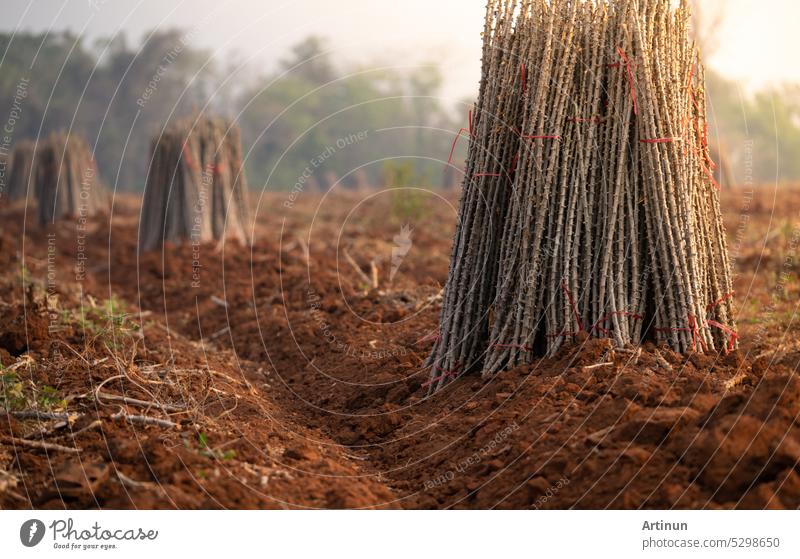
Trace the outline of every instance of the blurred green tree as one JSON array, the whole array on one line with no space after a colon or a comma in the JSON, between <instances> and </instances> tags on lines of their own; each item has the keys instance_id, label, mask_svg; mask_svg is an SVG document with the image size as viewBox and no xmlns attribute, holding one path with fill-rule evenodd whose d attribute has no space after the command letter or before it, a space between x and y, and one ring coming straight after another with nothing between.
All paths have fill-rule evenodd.
<instances>
[{"instance_id":1,"label":"blurred green tree","mask_svg":"<svg viewBox=\"0 0 800 559\"><path fill-rule=\"evenodd\" d=\"M435 187L443 173L454 131L459 128L450 112L438 96L442 81L440 73L433 65L410 68L353 68L344 72L337 68L324 40L313 36L291 49L290 56L283 61L277 74L264 76L242 93L238 105L244 108L240 119L245 143L251 147L247 168L252 184L276 190L292 188L307 167L319 178L330 171L342 178L345 185L353 183L346 178L362 166L372 184L381 184L385 160L397 157L406 158L410 163L414 176Z\"/></svg>"},{"instance_id":2,"label":"blurred green tree","mask_svg":"<svg viewBox=\"0 0 800 559\"><path fill-rule=\"evenodd\" d=\"M162 128L167 119L187 113L195 106L201 106L208 97L210 70L198 73L207 57L205 52L191 48L191 37L179 29L151 32L137 48L131 48L123 34L111 41L102 39L89 48L81 38L69 32L42 34L0 34L0 51L7 54L0 61L0 111L5 112L4 121L12 109L20 82L27 83L27 95L20 104L19 117L8 136L11 142L27 138L33 139L47 135L50 131L64 128L84 136L94 150L100 172L106 181L123 189L139 190L143 188L151 136Z\"/></svg>"}]
</instances>

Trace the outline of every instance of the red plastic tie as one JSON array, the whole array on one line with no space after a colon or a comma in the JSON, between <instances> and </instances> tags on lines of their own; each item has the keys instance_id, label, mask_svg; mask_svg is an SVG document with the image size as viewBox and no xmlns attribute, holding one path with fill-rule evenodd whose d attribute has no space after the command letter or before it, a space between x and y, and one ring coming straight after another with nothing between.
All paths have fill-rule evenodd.
<instances>
[{"instance_id":1,"label":"red plastic tie","mask_svg":"<svg viewBox=\"0 0 800 559\"><path fill-rule=\"evenodd\" d=\"M727 348L727 352L733 351L735 348L735 344L738 338L738 333L732 329L716 321L712 320L707 320L708 324L721 330L726 333L730 336Z\"/></svg>"},{"instance_id":2,"label":"red plastic tie","mask_svg":"<svg viewBox=\"0 0 800 559\"><path fill-rule=\"evenodd\" d=\"M582 323L582 319L578 311L571 292L568 288L565 280L562 280L562 288L566 294L569 302L574 314L574 316L579 328L579 332L585 331Z\"/></svg>"},{"instance_id":3,"label":"red plastic tie","mask_svg":"<svg viewBox=\"0 0 800 559\"><path fill-rule=\"evenodd\" d=\"M723 187L715 180L713 171L718 167L711 157L708 146L708 122L705 122L703 130L701 132L699 119L695 124L696 131L700 142L702 152L700 155L701 165L702 169L716 190L721 191ZM696 107L698 106L696 99L690 89L690 95L693 102Z\"/></svg>"},{"instance_id":4,"label":"red plastic tie","mask_svg":"<svg viewBox=\"0 0 800 559\"><path fill-rule=\"evenodd\" d=\"M688 314L689 328L657 328L656 331L661 332L688 332L692 333L692 350L697 351L698 340L707 351L707 346L702 338L699 337L699 325L694 315Z\"/></svg>"},{"instance_id":5,"label":"red plastic tie","mask_svg":"<svg viewBox=\"0 0 800 559\"><path fill-rule=\"evenodd\" d=\"M461 137L462 133L466 132L469 134L468 130L464 128L461 128L453 141L450 153L448 160L448 165L453 163L452 162L452 158L459 138Z\"/></svg>"},{"instance_id":6,"label":"red plastic tie","mask_svg":"<svg viewBox=\"0 0 800 559\"><path fill-rule=\"evenodd\" d=\"M704 171L709 178L715 188L719 191L721 191L721 186L714 177L713 171L718 167L711 157L708 146L708 122L705 122L704 129L701 138L704 159L703 166ZM699 131L699 122L698 124L698 133Z\"/></svg>"},{"instance_id":7,"label":"red plastic tie","mask_svg":"<svg viewBox=\"0 0 800 559\"><path fill-rule=\"evenodd\" d=\"M705 173L716 190L721 191L722 189L721 185L717 182L713 174L713 170L704 164L703 165L703 169Z\"/></svg>"},{"instance_id":8,"label":"red plastic tie","mask_svg":"<svg viewBox=\"0 0 800 559\"><path fill-rule=\"evenodd\" d=\"M692 333L693 342L692 346L694 351L697 351L698 340L702 346L706 352L708 350L707 346L705 342L700 335L700 326L695 316L689 313L688 317L689 321L689 325L691 329Z\"/></svg>"},{"instance_id":9,"label":"red plastic tie","mask_svg":"<svg viewBox=\"0 0 800 559\"><path fill-rule=\"evenodd\" d=\"M731 292L724 295L714 302L707 306L707 312L717 307L729 299L735 296L735 290Z\"/></svg>"},{"instance_id":10,"label":"red plastic tie","mask_svg":"<svg viewBox=\"0 0 800 559\"><path fill-rule=\"evenodd\" d=\"M435 365L432 368L443 373L442 374L420 385L424 388L430 386L435 383L450 378L456 378L460 375L460 371L446 371Z\"/></svg>"},{"instance_id":11,"label":"red plastic tie","mask_svg":"<svg viewBox=\"0 0 800 559\"><path fill-rule=\"evenodd\" d=\"M473 127L473 111L469 109L468 114L468 128L460 128L453 141L448 159L448 165L452 164L452 158L454 154L457 143L462 134L462 133L466 132L470 138L474 138Z\"/></svg>"},{"instance_id":12,"label":"red plastic tie","mask_svg":"<svg viewBox=\"0 0 800 559\"><path fill-rule=\"evenodd\" d=\"M592 326L592 330L598 329L602 331L607 334L609 333L609 330L599 325L606 323L611 317L616 316L625 316L631 318L635 320L643 320L643 317L637 314L626 311L616 311L607 314L599 320Z\"/></svg>"},{"instance_id":13,"label":"red plastic tie","mask_svg":"<svg viewBox=\"0 0 800 559\"><path fill-rule=\"evenodd\" d=\"M638 103L631 62L626 53L619 46L617 50L626 68L633 105L633 110L635 115L638 116Z\"/></svg>"},{"instance_id":14,"label":"red plastic tie","mask_svg":"<svg viewBox=\"0 0 800 559\"><path fill-rule=\"evenodd\" d=\"M208 164L207 168L215 177L221 175L223 166L214 164Z\"/></svg>"}]
</instances>

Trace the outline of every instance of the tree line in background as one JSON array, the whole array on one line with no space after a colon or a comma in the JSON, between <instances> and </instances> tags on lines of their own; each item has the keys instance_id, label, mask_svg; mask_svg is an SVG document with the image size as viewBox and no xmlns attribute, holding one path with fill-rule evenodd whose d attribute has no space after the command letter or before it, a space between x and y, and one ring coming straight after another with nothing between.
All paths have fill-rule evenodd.
<instances>
[{"instance_id":1,"label":"tree line in background","mask_svg":"<svg viewBox=\"0 0 800 559\"><path fill-rule=\"evenodd\" d=\"M90 43L68 32L52 34L0 33L0 112L3 144L40 137L64 127L84 136L93 150L101 176L118 190L142 191L151 155L151 141L169 122L197 111L208 111L232 118L241 125L246 168L252 187L273 190L328 188L339 180L344 186L385 185L451 186L460 183L460 173L446 164L456 132L467 125L468 102L455 103L441 99L442 75L436 66L363 68L338 64L322 39L312 36L291 49L274 72L258 75L251 68L210 59L209 53L193 46L193 33L175 29L147 34L139 45L131 45L123 35ZM709 72L710 116L713 136L730 162L735 182L742 182L752 169L753 183L800 180L800 160L792 156L800 150L800 86L782 86L743 96L735 85ZM463 141L452 160L459 164L466 154Z\"/></svg>"},{"instance_id":2,"label":"tree line in background","mask_svg":"<svg viewBox=\"0 0 800 559\"><path fill-rule=\"evenodd\" d=\"M137 47L132 47L123 35L112 41L97 41L91 45L69 32L45 34L0 34L0 120L6 128L3 132L15 142L24 139L43 139L53 130L67 129L85 137L94 155L100 173L108 184L131 190L142 190L145 180L152 134L158 133L173 113L185 113L204 99L212 77L208 71L197 74L206 58L204 53L187 47L187 39L180 30L152 33ZM25 97L14 104L20 83L26 84ZM5 122L13 107L17 108L13 122Z\"/></svg>"}]
</instances>

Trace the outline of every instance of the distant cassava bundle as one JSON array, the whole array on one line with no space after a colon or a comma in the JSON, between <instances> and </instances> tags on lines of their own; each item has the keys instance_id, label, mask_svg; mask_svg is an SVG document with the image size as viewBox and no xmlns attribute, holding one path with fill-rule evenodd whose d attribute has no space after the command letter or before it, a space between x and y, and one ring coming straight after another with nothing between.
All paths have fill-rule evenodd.
<instances>
[{"instance_id":1,"label":"distant cassava bundle","mask_svg":"<svg viewBox=\"0 0 800 559\"><path fill-rule=\"evenodd\" d=\"M71 218L83 219L94 215L100 210L106 207L108 201L104 188L100 182L93 156L86 142L79 137L62 132L54 132L37 147L34 163L34 192L38 205L39 222L43 225L60 219Z\"/></svg>"},{"instance_id":2,"label":"distant cassava bundle","mask_svg":"<svg viewBox=\"0 0 800 559\"><path fill-rule=\"evenodd\" d=\"M33 192L33 176L32 172L35 155L35 151L34 142L27 140L23 140L15 143L10 158L10 163L7 187L8 199L12 201L29 198L32 198Z\"/></svg>"},{"instance_id":3,"label":"distant cassava bundle","mask_svg":"<svg viewBox=\"0 0 800 559\"><path fill-rule=\"evenodd\" d=\"M732 283L713 164L708 151L703 68L689 38L687 2L673 9L669 0L490 0L487 10L479 97L463 135L470 139L460 211L437 340L430 358L432 390L463 373L478 370L488 375L531 360L538 355L552 355L568 340L587 336L609 337L619 346L653 340L681 352L731 350L738 343L731 309Z\"/></svg>"},{"instance_id":4,"label":"distant cassava bundle","mask_svg":"<svg viewBox=\"0 0 800 559\"><path fill-rule=\"evenodd\" d=\"M176 242L184 240L203 242L233 237L246 244L249 238L248 231L247 188L241 156L241 144L239 128L222 119L202 117L185 119L172 125L153 141L153 152L145 190L140 228L140 248L147 249L158 247L165 241Z\"/></svg>"}]
</instances>

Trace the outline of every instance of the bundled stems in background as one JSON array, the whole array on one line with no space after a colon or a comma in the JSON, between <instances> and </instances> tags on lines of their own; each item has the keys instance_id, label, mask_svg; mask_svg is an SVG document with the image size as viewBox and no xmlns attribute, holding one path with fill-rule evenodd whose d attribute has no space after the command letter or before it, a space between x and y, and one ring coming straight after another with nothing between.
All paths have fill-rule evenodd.
<instances>
[{"instance_id":1,"label":"bundled stems in background","mask_svg":"<svg viewBox=\"0 0 800 559\"><path fill-rule=\"evenodd\" d=\"M34 161L34 194L38 204L38 218L41 225L52 223L57 220L69 218L85 219L108 207L108 196L99 179L94 159L87 143L77 136L61 132L54 132L43 142L37 146Z\"/></svg>"},{"instance_id":2,"label":"bundled stems in background","mask_svg":"<svg viewBox=\"0 0 800 559\"><path fill-rule=\"evenodd\" d=\"M35 157L35 143L29 140L23 140L15 143L10 157L7 188L8 201L14 201L22 199L32 200L33 196L33 169Z\"/></svg>"},{"instance_id":3,"label":"bundled stems in background","mask_svg":"<svg viewBox=\"0 0 800 559\"><path fill-rule=\"evenodd\" d=\"M481 85L468 132L470 143L459 216L437 340L429 360L431 391L466 372L480 370L486 375L530 361L537 355L553 355L568 340L584 336L609 337L619 346L651 340L680 352L731 350L738 344L732 309L732 283L713 162L709 154L703 68L688 32L689 12L685 0L675 9L668 0L489 0L485 25Z\"/></svg>"},{"instance_id":4,"label":"bundled stems in background","mask_svg":"<svg viewBox=\"0 0 800 559\"><path fill-rule=\"evenodd\" d=\"M62 132L55 132L39 142L23 140L16 143L11 154L7 193L9 201L25 200L35 205L39 224L43 226L59 220L72 218L87 219L108 206L108 196L99 178L90 148L80 137Z\"/></svg>"},{"instance_id":5,"label":"bundled stems in background","mask_svg":"<svg viewBox=\"0 0 800 559\"><path fill-rule=\"evenodd\" d=\"M190 240L194 242L221 241L230 236L245 244L249 244L248 222L247 187L243 166L239 128L220 118L197 117L178 120L153 141L153 152L145 189L139 235L140 247L145 250L156 248L166 241L175 242Z\"/></svg>"}]
</instances>

